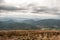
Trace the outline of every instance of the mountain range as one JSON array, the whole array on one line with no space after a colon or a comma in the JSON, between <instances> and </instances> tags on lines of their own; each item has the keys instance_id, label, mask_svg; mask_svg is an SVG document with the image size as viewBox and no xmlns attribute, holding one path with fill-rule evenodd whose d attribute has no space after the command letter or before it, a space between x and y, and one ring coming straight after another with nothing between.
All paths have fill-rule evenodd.
<instances>
[{"instance_id":1,"label":"mountain range","mask_svg":"<svg viewBox=\"0 0 60 40\"><path fill-rule=\"evenodd\" d=\"M39 20L27 19L29 20L17 21L12 20L4 21L0 21L0 29L3 30L3 29L7 30L8 28L8 30L13 29L11 30L16 29L29 29L27 30L32 29L40 29L44 28L55 29L60 29L60 20L58 19L47 19Z\"/></svg>"}]
</instances>

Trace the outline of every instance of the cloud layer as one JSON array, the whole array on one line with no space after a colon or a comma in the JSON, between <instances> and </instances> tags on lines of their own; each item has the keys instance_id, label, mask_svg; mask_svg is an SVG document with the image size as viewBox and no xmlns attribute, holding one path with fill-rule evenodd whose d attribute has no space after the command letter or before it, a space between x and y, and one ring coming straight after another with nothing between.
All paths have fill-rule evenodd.
<instances>
[{"instance_id":1,"label":"cloud layer","mask_svg":"<svg viewBox=\"0 0 60 40\"><path fill-rule=\"evenodd\" d=\"M14 5L9 4L5 3L4 5L4 2L1 0L0 1L0 17L5 18L3 17L8 17L17 18L15 17L20 18L32 18L32 19L36 18L45 19L50 19L48 18L53 19L59 19L60 15L60 9L56 7L53 7L51 8L47 6L40 6L38 3L38 5L35 3L24 4ZM7 0L7 2L8 2L8 1Z\"/></svg>"},{"instance_id":2,"label":"cloud layer","mask_svg":"<svg viewBox=\"0 0 60 40\"><path fill-rule=\"evenodd\" d=\"M30 5L22 6L18 6L20 7L14 6L4 5L0 5L0 12L2 9L2 13L4 11L9 11L13 12L11 11L18 12L26 12L27 13L28 12L42 14L40 13L44 13L47 14L45 13L51 14L60 15L60 9L56 8L51 8L43 6L38 6L34 4L28 4Z\"/></svg>"}]
</instances>

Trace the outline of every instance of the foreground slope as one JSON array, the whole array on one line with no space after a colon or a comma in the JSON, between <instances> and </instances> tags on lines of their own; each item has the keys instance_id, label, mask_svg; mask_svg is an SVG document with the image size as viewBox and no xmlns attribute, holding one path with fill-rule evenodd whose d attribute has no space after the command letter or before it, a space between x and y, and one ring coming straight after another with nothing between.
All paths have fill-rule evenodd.
<instances>
[{"instance_id":1,"label":"foreground slope","mask_svg":"<svg viewBox=\"0 0 60 40\"><path fill-rule=\"evenodd\" d=\"M5 30L1 30L0 33L0 40L60 40L60 30L7 30L9 31Z\"/></svg>"}]
</instances>

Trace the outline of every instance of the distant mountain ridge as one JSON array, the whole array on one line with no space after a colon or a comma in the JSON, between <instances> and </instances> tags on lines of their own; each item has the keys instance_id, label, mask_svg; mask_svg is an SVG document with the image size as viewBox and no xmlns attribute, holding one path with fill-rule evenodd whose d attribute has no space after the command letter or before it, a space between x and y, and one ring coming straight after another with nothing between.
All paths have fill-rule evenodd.
<instances>
[{"instance_id":1,"label":"distant mountain ridge","mask_svg":"<svg viewBox=\"0 0 60 40\"><path fill-rule=\"evenodd\" d=\"M16 22L11 20L7 21L0 21L0 29L36 29L47 28L51 28L51 29L55 28L60 29L60 20L58 19L50 19L38 20L37 21L35 20L29 19L31 20L25 20L20 22Z\"/></svg>"}]
</instances>

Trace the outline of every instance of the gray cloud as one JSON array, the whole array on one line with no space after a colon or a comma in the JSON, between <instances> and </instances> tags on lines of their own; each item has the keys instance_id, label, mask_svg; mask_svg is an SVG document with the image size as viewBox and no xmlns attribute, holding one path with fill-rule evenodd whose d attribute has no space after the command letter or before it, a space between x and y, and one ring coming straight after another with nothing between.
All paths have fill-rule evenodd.
<instances>
[{"instance_id":1,"label":"gray cloud","mask_svg":"<svg viewBox=\"0 0 60 40\"><path fill-rule=\"evenodd\" d=\"M0 10L5 10L9 11L18 10L18 8L13 6L0 6Z\"/></svg>"},{"instance_id":2,"label":"gray cloud","mask_svg":"<svg viewBox=\"0 0 60 40\"><path fill-rule=\"evenodd\" d=\"M19 8L14 6L10 6L0 5L0 12L1 10L6 11L20 11L24 12L26 10L28 10L28 9L23 7ZM25 10L23 11L21 10Z\"/></svg>"},{"instance_id":3,"label":"gray cloud","mask_svg":"<svg viewBox=\"0 0 60 40\"><path fill-rule=\"evenodd\" d=\"M31 13L38 13L36 14L46 13L56 15L60 15L60 10L57 8L51 8L44 6L36 6L35 4L31 5L33 4L28 4L30 5L27 5L23 7L20 6L20 8L13 6L4 5L0 5L0 13L1 11L1 10L6 11L15 11L13 12L17 11L22 12L20 11L25 12L25 10L28 10L26 12L31 11ZM59 12L58 13L58 11L59 11Z\"/></svg>"},{"instance_id":4,"label":"gray cloud","mask_svg":"<svg viewBox=\"0 0 60 40\"><path fill-rule=\"evenodd\" d=\"M40 13L38 14L44 13L51 14L60 15L60 10L58 8L54 8L42 7L36 7L38 8L33 8L32 14L33 13Z\"/></svg>"},{"instance_id":5,"label":"gray cloud","mask_svg":"<svg viewBox=\"0 0 60 40\"><path fill-rule=\"evenodd\" d=\"M0 5L4 3L4 0L0 0Z\"/></svg>"},{"instance_id":6,"label":"gray cloud","mask_svg":"<svg viewBox=\"0 0 60 40\"><path fill-rule=\"evenodd\" d=\"M31 7L32 5L32 7L31 11L32 9L31 13L38 13L39 14L43 13L54 14L52 15L56 14L54 15L60 15L60 8L56 7L52 7L52 8L45 6L38 6L34 4L30 4Z\"/></svg>"},{"instance_id":7,"label":"gray cloud","mask_svg":"<svg viewBox=\"0 0 60 40\"><path fill-rule=\"evenodd\" d=\"M17 8L13 6L9 6L2 3L4 3L4 0L0 0L0 13L1 11L1 10L6 11L12 11L17 10Z\"/></svg>"},{"instance_id":8,"label":"gray cloud","mask_svg":"<svg viewBox=\"0 0 60 40\"><path fill-rule=\"evenodd\" d=\"M2 1L4 0L0 0L0 3L4 2Z\"/></svg>"}]
</instances>

